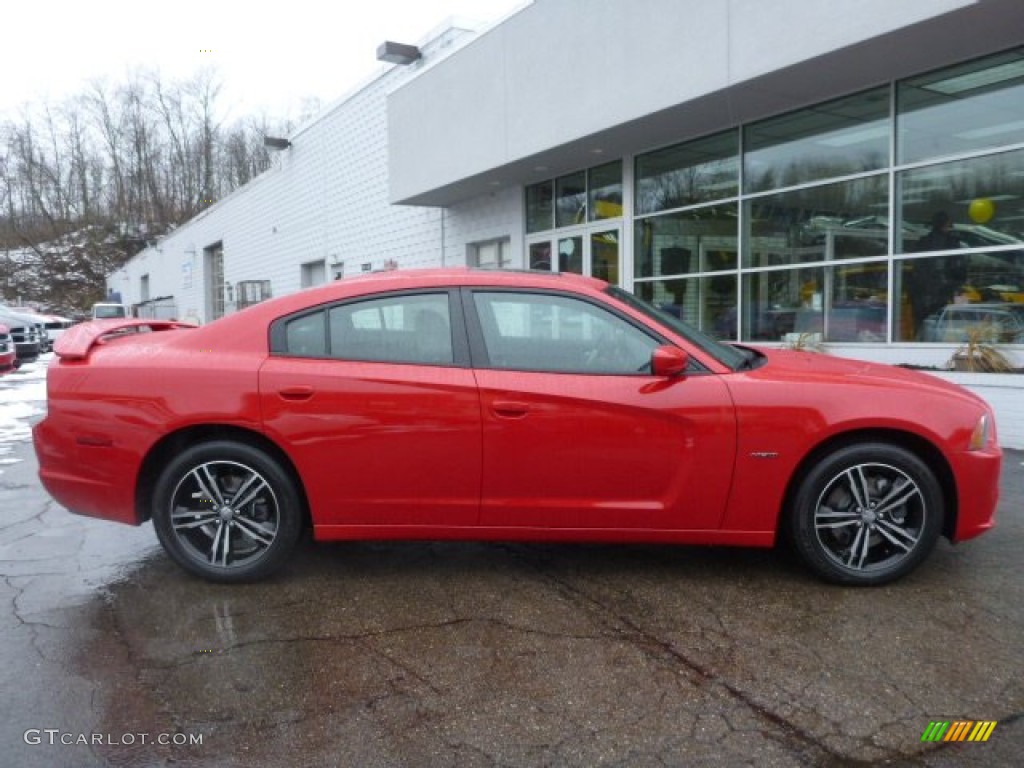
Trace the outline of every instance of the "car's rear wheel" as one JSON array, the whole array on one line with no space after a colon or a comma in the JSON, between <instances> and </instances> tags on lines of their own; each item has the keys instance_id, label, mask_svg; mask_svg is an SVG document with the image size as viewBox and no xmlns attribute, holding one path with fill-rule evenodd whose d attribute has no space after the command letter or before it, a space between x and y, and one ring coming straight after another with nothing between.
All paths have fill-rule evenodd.
<instances>
[{"instance_id":1,"label":"car's rear wheel","mask_svg":"<svg viewBox=\"0 0 1024 768\"><path fill-rule=\"evenodd\" d=\"M257 580L270 575L284 563L296 544L302 528L301 501L293 481L278 463L261 450L245 444L232 441L215 441L192 446L172 460L160 475L153 494L153 522L160 542L172 558L186 570L211 581L234 582Z\"/></svg>"},{"instance_id":2,"label":"car's rear wheel","mask_svg":"<svg viewBox=\"0 0 1024 768\"><path fill-rule=\"evenodd\" d=\"M900 578L918 566L933 549L942 530L945 511L942 491L931 469L916 455L898 446L882 443L852 444L831 453L810 470L799 486L791 512L789 534L797 554L818 575L831 582L850 585L878 585Z\"/></svg>"}]
</instances>

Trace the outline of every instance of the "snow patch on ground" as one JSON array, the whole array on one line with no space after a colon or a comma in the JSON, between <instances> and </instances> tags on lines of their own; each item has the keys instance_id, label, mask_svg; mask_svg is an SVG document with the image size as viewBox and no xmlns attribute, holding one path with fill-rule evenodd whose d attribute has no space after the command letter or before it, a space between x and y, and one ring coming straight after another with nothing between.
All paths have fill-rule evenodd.
<instances>
[{"instance_id":1,"label":"snow patch on ground","mask_svg":"<svg viewBox=\"0 0 1024 768\"><path fill-rule=\"evenodd\" d=\"M20 460L7 457L13 450L13 444L17 442L28 442L31 438L31 425L41 416L45 414L46 402L46 370L52 358L52 354L46 354L34 363L27 364L17 371L0 376L0 465L8 465Z\"/></svg>"}]
</instances>

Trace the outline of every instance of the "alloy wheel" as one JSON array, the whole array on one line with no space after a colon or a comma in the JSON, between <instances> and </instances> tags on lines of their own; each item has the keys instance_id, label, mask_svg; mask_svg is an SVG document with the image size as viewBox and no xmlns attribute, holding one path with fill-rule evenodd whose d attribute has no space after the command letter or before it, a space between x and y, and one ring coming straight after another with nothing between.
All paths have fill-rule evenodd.
<instances>
[{"instance_id":1,"label":"alloy wheel","mask_svg":"<svg viewBox=\"0 0 1024 768\"><path fill-rule=\"evenodd\" d=\"M866 572L892 569L912 554L922 540L929 512L922 490L910 475L896 467L880 463L859 463L843 469L826 484L815 505L813 520L815 535L824 554L842 568L849 571Z\"/></svg>"},{"instance_id":2,"label":"alloy wheel","mask_svg":"<svg viewBox=\"0 0 1024 768\"><path fill-rule=\"evenodd\" d=\"M184 473L172 492L170 502L170 520L173 533L187 555L209 567L228 570L250 565L264 556L277 538L281 517L281 508L270 482L256 469L239 462L219 460L200 463Z\"/></svg>"}]
</instances>

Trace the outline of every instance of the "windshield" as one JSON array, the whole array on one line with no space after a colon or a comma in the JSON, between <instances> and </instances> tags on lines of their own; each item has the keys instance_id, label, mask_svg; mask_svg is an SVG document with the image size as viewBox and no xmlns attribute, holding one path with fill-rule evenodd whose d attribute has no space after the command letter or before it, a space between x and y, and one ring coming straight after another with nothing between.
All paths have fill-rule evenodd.
<instances>
[{"instance_id":1,"label":"windshield","mask_svg":"<svg viewBox=\"0 0 1024 768\"><path fill-rule=\"evenodd\" d=\"M744 367L748 358L738 349L720 342L674 316L657 308L633 294L615 286L608 286L606 293L684 338L720 363L734 370Z\"/></svg>"}]
</instances>

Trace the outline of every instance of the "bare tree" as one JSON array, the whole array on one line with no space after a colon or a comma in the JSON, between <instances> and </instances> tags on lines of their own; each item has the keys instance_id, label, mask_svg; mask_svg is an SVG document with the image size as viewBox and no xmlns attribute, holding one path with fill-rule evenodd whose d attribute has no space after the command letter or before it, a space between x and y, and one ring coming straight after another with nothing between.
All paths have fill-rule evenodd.
<instances>
[{"instance_id":1,"label":"bare tree","mask_svg":"<svg viewBox=\"0 0 1024 768\"><path fill-rule=\"evenodd\" d=\"M150 239L171 230L270 167L270 154L263 144L264 135L290 130L290 124L275 125L264 115L227 123L219 104L221 84L215 71L206 69L184 81L165 82L157 72L138 72L123 83L91 82L83 93L56 107L46 104L22 113L17 120L0 120L0 277L0 287L29 299L65 306L83 306L102 293L105 276L118 268Z\"/></svg>"}]
</instances>

